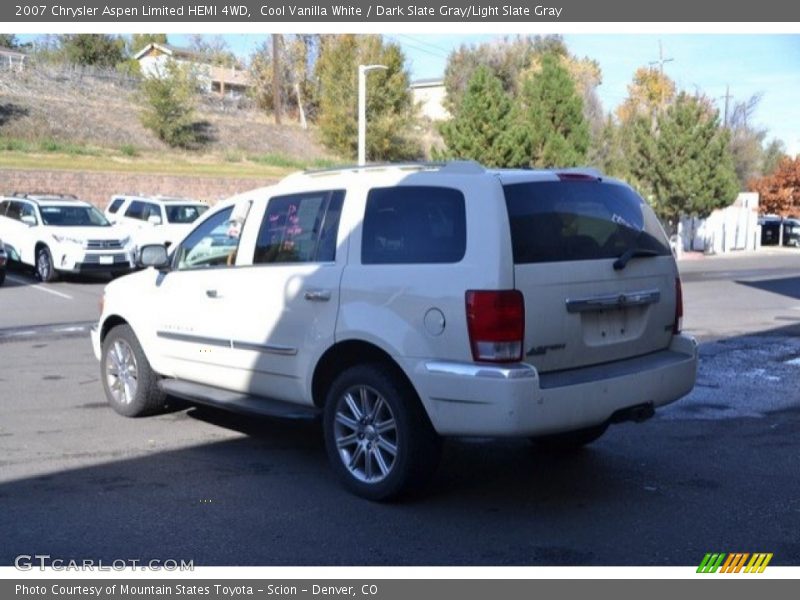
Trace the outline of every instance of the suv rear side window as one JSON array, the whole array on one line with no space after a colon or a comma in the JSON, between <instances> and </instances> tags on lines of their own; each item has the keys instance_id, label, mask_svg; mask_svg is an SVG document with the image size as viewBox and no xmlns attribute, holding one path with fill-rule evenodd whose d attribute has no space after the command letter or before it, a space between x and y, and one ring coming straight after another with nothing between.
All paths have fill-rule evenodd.
<instances>
[{"instance_id":1,"label":"suv rear side window","mask_svg":"<svg viewBox=\"0 0 800 600\"><path fill-rule=\"evenodd\" d=\"M111 203L108 208L108 213L114 214L118 211L120 207L124 202L124 198L115 198Z\"/></svg>"},{"instance_id":2,"label":"suv rear side window","mask_svg":"<svg viewBox=\"0 0 800 600\"><path fill-rule=\"evenodd\" d=\"M671 251L660 224L641 198L632 190L624 186L593 181L555 181L551 182L533 182L505 185L504 190L510 223L514 260L516 264L604 259L617 258L632 247L661 255L669 255Z\"/></svg>"},{"instance_id":3,"label":"suv rear side window","mask_svg":"<svg viewBox=\"0 0 800 600\"><path fill-rule=\"evenodd\" d=\"M363 264L398 264L457 263L463 258L466 250L466 228L465 201L462 192L452 188L421 186L397 186L385 188L373 188L368 195L363 226L361 255Z\"/></svg>"},{"instance_id":4,"label":"suv rear side window","mask_svg":"<svg viewBox=\"0 0 800 600\"><path fill-rule=\"evenodd\" d=\"M336 243L339 222L344 196L344 190L320 191L274 197L270 200L258 235L253 264L331 262L335 260Z\"/></svg>"}]
</instances>

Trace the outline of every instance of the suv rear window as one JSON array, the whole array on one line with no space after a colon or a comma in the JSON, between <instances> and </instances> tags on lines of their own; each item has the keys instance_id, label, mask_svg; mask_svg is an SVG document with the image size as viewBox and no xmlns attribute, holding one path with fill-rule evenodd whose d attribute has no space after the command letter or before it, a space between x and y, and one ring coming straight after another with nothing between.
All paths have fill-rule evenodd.
<instances>
[{"instance_id":1,"label":"suv rear window","mask_svg":"<svg viewBox=\"0 0 800 600\"><path fill-rule=\"evenodd\" d=\"M124 198L115 198L111 203L108 208L109 213L113 214L117 212L122 204L124 203Z\"/></svg>"},{"instance_id":2,"label":"suv rear window","mask_svg":"<svg viewBox=\"0 0 800 600\"><path fill-rule=\"evenodd\" d=\"M510 223L514 260L515 264L607 259L618 257L632 247L668 256L671 252L662 228L654 214L645 207L644 200L628 187L594 181L554 181L550 182L532 182L505 185L504 190Z\"/></svg>"},{"instance_id":3,"label":"suv rear window","mask_svg":"<svg viewBox=\"0 0 800 600\"><path fill-rule=\"evenodd\" d=\"M398 186L372 189L368 195L363 227L361 256L363 264L396 264L457 263L463 258L466 250L466 231L465 200L461 191L450 188L422 186Z\"/></svg>"}]
</instances>

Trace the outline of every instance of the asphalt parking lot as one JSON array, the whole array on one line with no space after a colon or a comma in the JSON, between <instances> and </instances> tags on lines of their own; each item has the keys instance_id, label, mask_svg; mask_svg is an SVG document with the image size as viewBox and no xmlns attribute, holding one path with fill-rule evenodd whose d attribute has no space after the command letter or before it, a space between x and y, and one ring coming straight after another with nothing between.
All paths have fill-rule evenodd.
<instances>
[{"instance_id":1,"label":"asphalt parking lot","mask_svg":"<svg viewBox=\"0 0 800 600\"><path fill-rule=\"evenodd\" d=\"M341 490L328 467L319 424L238 417L206 409L178 407L166 414L145 419L122 419L106 407L86 328L97 315L104 279L79 279L43 285L24 272L12 271L0 291L0 400L0 564L12 564L16 555L42 553L61 558L191 559L200 565L697 565L706 552L773 552L773 564L800 565L800 445L800 251L681 262L685 301L684 328L702 340L699 378L694 392L645 423L616 425L593 446L567 457L537 453L524 441L450 440L433 485L421 495L401 503L380 505L360 500Z\"/></svg>"}]
</instances>

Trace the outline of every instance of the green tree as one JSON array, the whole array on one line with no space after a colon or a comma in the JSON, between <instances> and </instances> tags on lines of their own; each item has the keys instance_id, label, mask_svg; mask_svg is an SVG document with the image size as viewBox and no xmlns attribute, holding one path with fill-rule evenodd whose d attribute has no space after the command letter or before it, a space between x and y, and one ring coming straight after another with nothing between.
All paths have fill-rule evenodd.
<instances>
[{"instance_id":1,"label":"green tree","mask_svg":"<svg viewBox=\"0 0 800 600\"><path fill-rule=\"evenodd\" d=\"M535 62L537 58L545 54L555 54L559 56L568 56L567 48L560 36L549 35L547 36L524 36L508 37L475 46L463 45L449 55L444 78L446 92L445 107L452 112L461 104L462 98L475 71L481 66L487 67L501 82L503 90L513 98L517 96L523 79L523 75Z\"/></svg>"},{"instance_id":2,"label":"green tree","mask_svg":"<svg viewBox=\"0 0 800 600\"><path fill-rule=\"evenodd\" d=\"M788 158L785 145L782 140L777 139L773 139L767 144L762 157L761 172L765 177L775 172L784 158Z\"/></svg>"},{"instance_id":3,"label":"green tree","mask_svg":"<svg viewBox=\"0 0 800 600\"><path fill-rule=\"evenodd\" d=\"M694 215L704 217L716 208L727 206L735 199L739 187L729 146L729 132L720 126L718 114L705 99L680 93L674 103L656 117L656 132L652 131L648 117L643 115L633 123L634 151L631 170L648 195L658 215L666 221L675 222L680 215Z\"/></svg>"},{"instance_id":4,"label":"green tree","mask_svg":"<svg viewBox=\"0 0 800 600\"><path fill-rule=\"evenodd\" d=\"M557 56L553 54L547 54L542 59L541 70L524 81L519 100L520 107L518 129L515 133L517 150L524 163L536 167L564 167L580 165L585 162L590 139L588 125L583 114L583 102L567 69L561 65Z\"/></svg>"},{"instance_id":5,"label":"green tree","mask_svg":"<svg viewBox=\"0 0 800 600\"><path fill-rule=\"evenodd\" d=\"M498 167L510 166L514 155L510 130L512 125L513 111L511 102L498 77L494 76L488 67L481 65L475 70L463 95L459 106L455 107L453 118L442 123L439 129L447 149L442 155L447 158L473 159L487 166Z\"/></svg>"},{"instance_id":6,"label":"green tree","mask_svg":"<svg viewBox=\"0 0 800 600\"><path fill-rule=\"evenodd\" d=\"M415 158L421 155L419 144L411 133L416 121L416 110L409 89L409 77L404 65L405 57L397 44L385 44L379 35L359 36L349 34L323 36L315 69L319 82L319 112L318 123L323 141L331 150L343 156L355 157L357 150L357 114L358 64L382 64L389 68L370 72L367 78L367 115L368 121L366 147L368 159L372 161L385 161Z\"/></svg>"},{"instance_id":7,"label":"green tree","mask_svg":"<svg viewBox=\"0 0 800 600\"><path fill-rule=\"evenodd\" d=\"M284 110L296 114L300 121L315 119L317 112L317 87L314 72L314 63L319 43L320 36L315 34L282 35L280 58L281 65L280 74L282 84L281 97ZM273 90L273 78L274 74L272 41L269 37L260 45L250 57L250 78L253 85L250 89L250 93L258 106L269 113L273 110L274 95Z\"/></svg>"},{"instance_id":8,"label":"green tree","mask_svg":"<svg viewBox=\"0 0 800 600\"><path fill-rule=\"evenodd\" d=\"M242 68L241 62L230 49L225 39L219 36L208 37L198 34L191 37L190 48L196 54L199 61L219 66L233 67Z\"/></svg>"},{"instance_id":9,"label":"green tree","mask_svg":"<svg viewBox=\"0 0 800 600\"><path fill-rule=\"evenodd\" d=\"M174 61L168 61L163 72L142 79L141 87L144 109L141 116L142 124L155 133L158 138L171 146L189 148L195 146L198 141L194 125L194 106L197 83L190 69Z\"/></svg>"},{"instance_id":10,"label":"green tree","mask_svg":"<svg viewBox=\"0 0 800 600\"><path fill-rule=\"evenodd\" d=\"M60 36L60 47L66 61L73 64L96 66L110 68L114 67L125 59L125 42L122 37L103 34L68 34Z\"/></svg>"},{"instance_id":11,"label":"green tree","mask_svg":"<svg viewBox=\"0 0 800 600\"><path fill-rule=\"evenodd\" d=\"M4 48L13 49L18 48L19 44L15 35L14 34L2 33L0 36L0 47Z\"/></svg>"}]
</instances>

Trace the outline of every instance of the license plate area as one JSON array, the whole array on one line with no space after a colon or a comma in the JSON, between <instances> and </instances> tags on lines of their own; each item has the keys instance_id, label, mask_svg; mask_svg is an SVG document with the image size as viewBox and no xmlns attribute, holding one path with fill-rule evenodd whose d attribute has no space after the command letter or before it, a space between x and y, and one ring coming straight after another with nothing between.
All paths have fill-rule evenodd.
<instances>
[{"instance_id":1,"label":"license plate area","mask_svg":"<svg viewBox=\"0 0 800 600\"><path fill-rule=\"evenodd\" d=\"M622 308L593 311L581 313L581 323L584 343L588 346L601 346L633 340L641 336L646 322L647 306L634 306Z\"/></svg>"},{"instance_id":2,"label":"license plate area","mask_svg":"<svg viewBox=\"0 0 800 600\"><path fill-rule=\"evenodd\" d=\"M104 265L110 265L114 264L114 256L102 255L99 258L99 264Z\"/></svg>"}]
</instances>

